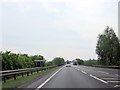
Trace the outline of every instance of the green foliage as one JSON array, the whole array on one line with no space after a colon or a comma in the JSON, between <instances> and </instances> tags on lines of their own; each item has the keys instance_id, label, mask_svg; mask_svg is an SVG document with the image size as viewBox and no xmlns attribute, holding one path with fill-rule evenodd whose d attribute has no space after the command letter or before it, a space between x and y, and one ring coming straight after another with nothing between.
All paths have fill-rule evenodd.
<instances>
[{"instance_id":1,"label":"green foliage","mask_svg":"<svg viewBox=\"0 0 120 90\"><path fill-rule=\"evenodd\" d=\"M118 38L115 33L113 29L108 27L107 25L107 27L104 32L104 33L99 35L98 38L96 49L96 53L98 54L98 59L100 64L105 65L120 65L119 63L120 59L119 61L120 55L120 44Z\"/></svg>"},{"instance_id":2,"label":"green foliage","mask_svg":"<svg viewBox=\"0 0 120 90\"><path fill-rule=\"evenodd\" d=\"M45 58L43 56L39 55L38 55L31 56L31 59L34 60L43 60Z\"/></svg>"},{"instance_id":3,"label":"green foliage","mask_svg":"<svg viewBox=\"0 0 120 90\"><path fill-rule=\"evenodd\" d=\"M92 59L88 59L90 60L84 61L85 66L86 65L98 65L98 60Z\"/></svg>"},{"instance_id":4,"label":"green foliage","mask_svg":"<svg viewBox=\"0 0 120 90\"><path fill-rule=\"evenodd\" d=\"M63 58L57 57L55 58L54 58L52 62L56 65L60 65L65 64L65 60Z\"/></svg>"},{"instance_id":5,"label":"green foliage","mask_svg":"<svg viewBox=\"0 0 120 90\"><path fill-rule=\"evenodd\" d=\"M31 68L35 66L35 65L33 60L36 59L42 60L43 58L43 56L37 55L33 56L29 56L26 54L20 54L12 53L9 51L5 51L7 52L0 52L0 53L2 56L2 69L5 70L12 70L16 69Z\"/></svg>"},{"instance_id":6,"label":"green foliage","mask_svg":"<svg viewBox=\"0 0 120 90\"><path fill-rule=\"evenodd\" d=\"M53 62L51 61L47 62L46 61L45 66L52 66L53 64Z\"/></svg>"},{"instance_id":7,"label":"green foliage","mask_svg":"<svg viewBox=\"0 0 120 90\"><path fill-rule=\"evenodd\" d=\"M85 62L81 59L77 58L78 59L75 59L79 65L83 65L84 63Z\"/></svg>"},{"instance_id":8,"label":"green foliage","mask_svg":"<svg viewBox=\"0 0 120 90\"><path fill-rule=\"evenodd\" d=\"M36 60L43 60L45 58L43 56L39 55L33 55L29 57L33 60L33 61ZM44 68L44 63L41 63L41 67L42 65ZM38 65L36 65L34 61L34 63L35 66L40 66Z\"/></svg>"}]
</instances>

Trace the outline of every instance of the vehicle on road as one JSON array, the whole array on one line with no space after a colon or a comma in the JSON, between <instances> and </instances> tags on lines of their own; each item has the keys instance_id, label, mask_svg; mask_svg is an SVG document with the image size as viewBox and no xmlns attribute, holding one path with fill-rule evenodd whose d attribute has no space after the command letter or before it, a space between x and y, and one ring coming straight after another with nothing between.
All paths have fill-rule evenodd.
<instances>
[{"instance_id":1,"label":"vehicle on road","mask_svg":"<svg viewBox=\"0 0 120 90\"><path fill-rule=\"evenodd\" d=\"M66 64L66 67L71 67L71 65L70 64Z\"/></svg>"}]
</instances>

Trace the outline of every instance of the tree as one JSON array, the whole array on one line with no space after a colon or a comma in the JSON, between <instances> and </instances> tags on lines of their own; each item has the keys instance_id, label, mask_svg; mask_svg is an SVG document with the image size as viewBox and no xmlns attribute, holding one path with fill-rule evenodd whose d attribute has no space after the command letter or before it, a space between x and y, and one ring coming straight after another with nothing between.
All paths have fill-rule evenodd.
<instances>
[{"instance_id":1,"label":"tree","mask_svg":"<svg viewBox=\"0 0 120 90\"><path fill-rule=\"evenodd\" d=\"M90 60L84 61L85 66L86 65L98 65L98 60L92 59L88 59Z\"/></svg>"},{"instance_id":2,"label":"tree","mask_svg":"<svg viewBox=\"0 0 120 90\"><path fill-rule=\"evenodd\" d=\"M33 55L29 57L34 61L35 60L44 60L44 57L40 55L35 55L33 56ZM39 62L38 64L40 65L35 65L37 64L34 62L34 66L39 66L44 66L46 64L43 62L42 61L41 65L40 64Z\"/></svg>"},{"instance_id":3,"label":"tree","mask_svg":"<svg viewBox=\"0 0 120 90\"><path fill-rule=\"evenodd\" d=\"M2 70L9 70L13 69L12 62L10 58L10 53L12 52L9 51L5 51L7 52L2 52Z\"/></svg>"},{"instance_id":4,"label":"tree","mask_svg":"<svg viewBox=\"0 0 120 90\"><path fill-rule=\"evenodd\" d=\"M53 62L51 61L47 62L46 61L45 66L52 66L53 64Z\"/></svg>"},{"instance_id":5,"label":"tree","mask_svg":"<svg viewBox=\"0 0 120 90\"><path fill-rule=\"evenodd\" d=\"M83 65L84 63L85 62L81 59L77 58L75 59L79 65Z\"/></svg>"},{"instance_id":6,"label":"tree","mask_svg":"<svg viewBox=\"0 0 120 90\"><path fill-rule=\"evenodd\" d=\"M70 64L70 61L68 60L65 62L68 64Z\"/></svg>"},{"instance_id":7,"label":"tree","mask_svg":"<svg viewBox=\"0 0 120 90\"><path fill-rule=\"evenodd\" d=\"M65 60L64 59L60 57L57 57L52 60L55 65L60 65L65 64Z\"/></svg>"},{"instance_id":8,"label":"tree","mask_svg":"<svg viewBox=\"0 0 120 90\"><path fill-rule=\"evenodd\" d=\"M29 57L33 60L43 60L45 58L43 56L39 55L33 55Z\"/></svg>"},{"instance_id":9,"label":"tree","mask_svg":"<svg viewBox=\"0 0 120 90\"><path fill-rule=\"evenodd\" d=\"M111 27L110 29L108 25L107 27L104 32L104 33L99 35L98 38L96 49L96 54L98 54L98 59L100 64L105 65L117 65L115 64L119 63L120 53L119 55L120 51L120 45L119 40L114 31Z\"/></svg>"},{"instance_id":10,"label":"tree","mask_svg":"<svg viewBox=\"0 0 120 90\"><path fill-rule=\"evenodd\" d=\"M12 70L17 69L30 68L35 67L33 59L41 59L39 60L43 59L43 56L37 55L35 55L32 57L27 54L20 54L12 53L9 51L5 51L7 52L0 52L0 57L2 60L2 70Z\"/></svg>"}]
</instances>

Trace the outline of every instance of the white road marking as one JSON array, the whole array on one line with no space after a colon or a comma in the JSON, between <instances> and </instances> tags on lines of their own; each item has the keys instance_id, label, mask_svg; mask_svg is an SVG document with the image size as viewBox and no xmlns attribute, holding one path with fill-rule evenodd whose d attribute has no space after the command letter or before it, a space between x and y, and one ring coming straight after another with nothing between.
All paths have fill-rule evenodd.
<instances>
[{"instance_id":1,"label":"white road marking","mask_svg":"<svg viewBox=\"0 0 120 90\"><path fill-rule=\"evenodd\" d=\"M38 90L43 87L46 83L56 75L63 67L61 68L57 71L45 81L39 86L38 86L36 90Z\"/></svg>"},{"instance_id":2,"label":"white road marking","mask_svg":"<svg viewBox=\"0 0 120 90\"><path fill-rule=\"evenodd\" d=\"M120 81L107 81L109 82L116 83L120 83Z\"/></svg>"},{"instance_id":3,"label":"white road marking","mask_svg":"<svg viewBox=\"0 0 120 90\"><path fill-rule=\"evenodd\" d=\"M78 68L77 70L79 70Z\"/></svg>"},{"instance_id":4,"label":"white road marking","mask_svg":"<svg viewBox=\"0 0 120 90\"><path fill-rule=\"evenodd\" d=\"M113 80L117 79L118 80L117 76L116 78L100 78L103 79L109 80Z\"/></svg>"},{"instance_id":5,"label":"white road marking","mask_svg":"<svg viewBox=\"0 0 120 90\"><path fill-rule=\"evenodd\" d=\"M120 85L116 85L113 87L120 87Z\"/></svg>"},{"instance_id":6,"label":"white road marking","mask_svg":"<svg viewBox=\"0 0 120 90\"><path fill-rule=\"evenodd\" d=\"M98 72L106 74L110 74L109 73L101 71L96 71Z\"/></svg>"},{"instance_id":7,"label":"white road marking","mask_svg":"<svg viewBox=\"0 0 120 90\"><path fill-rule=\"evenodd\" d=\"M82 73L87 74L86 72L82 71L81 70Z\"/></svg>"},{"instance_id":8,"label":"white road marking","mask_svg":"<svg viewBox=\"0 0 120 90\"><path fill-rule=\"evenodd\" d=\"M92 75L89 75L92 77L102 82L107 84L108 82L105 81Z\"/></svg>"}]
</instances>

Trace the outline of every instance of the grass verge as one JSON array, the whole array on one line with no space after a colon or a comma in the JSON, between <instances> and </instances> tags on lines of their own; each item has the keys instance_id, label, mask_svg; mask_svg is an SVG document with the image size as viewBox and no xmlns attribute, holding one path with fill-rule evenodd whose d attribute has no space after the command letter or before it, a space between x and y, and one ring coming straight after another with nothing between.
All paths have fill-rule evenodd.
<instances>
[{"instance_id":1,"label":"grass verge","mask_svg":"<svg viewBox=\"0 0 120 90\"><path fill-rule=\"evenodd\" d=\"M26 82L28 82L35 79L36 78L41 75L43 75L49 72L57 69L59 67L54 67L56 68L53 68L46 70L39 72L41 71L37 72L39 73L35 72L31 75L27 76L28 75L24 75L24 77L20 76L18 76L16 80L12 79L8 79L6 83L2 82L2 88L15 88L21 85Z\"/></svg>"}]
</instances>

